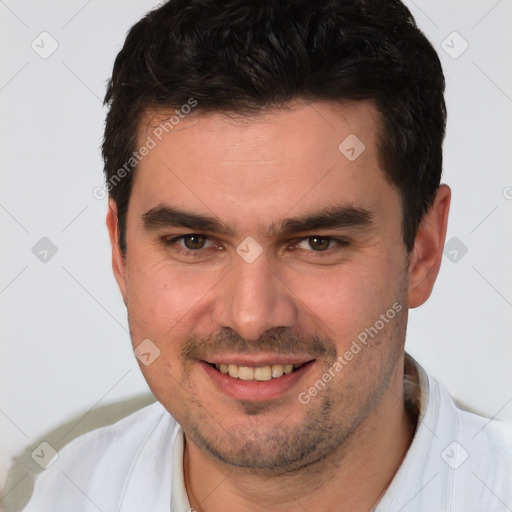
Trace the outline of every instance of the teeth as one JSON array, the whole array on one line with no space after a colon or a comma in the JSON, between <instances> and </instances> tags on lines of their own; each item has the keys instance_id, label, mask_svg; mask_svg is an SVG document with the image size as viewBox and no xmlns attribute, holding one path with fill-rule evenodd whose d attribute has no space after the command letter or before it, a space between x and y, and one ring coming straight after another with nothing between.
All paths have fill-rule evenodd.
<instances>
[{"instance_id":1,"label":"teeth","mask_svg":"<svg viewBox=\"0 0 512 512\"><path fill-rule=\"evenodd\" d=\"M263 367L258 367L254 369L254 379L260 381L266 381L271 380L272 376L271 373L271 367L269 366L265 366Z\"/></svg>"},{"instance_id":2,"label":"teeth","mask_svg":"<svg viewBox=\"0 0 512 512\"><path fill-rule=\"evenodd\" d=\"M278 378L282 376L284 372L284 366L282 365L276 364L278 365L272 365L271 370L272 374L272 378Z\"/></svg>"},{"instance_id":3,"label":"teeth","mask_svg":"<svg viewBox=\"0 0 512 512\"><path fill-rule=\"evenodd\" d=\"M271 380L273 378L278 378L290 373L295 369L300 368L303 364L289 364L285 365L277 364L258 367L250 367L240 366L233 364L215 364L216 369L224 374L228 374L230 377L248 381L250 380L265 381Z\"/></svg>"},{"instance_id":4,"label":"teeth","mask_svg":"<svg viewBox=\"0 0 512 512\"><path fill-rule=\"evenodd\" d=\"M242 380L253 380L254 378L254 368L240 366L238 370L238 378Z\"/></svg>"}]
</instances>

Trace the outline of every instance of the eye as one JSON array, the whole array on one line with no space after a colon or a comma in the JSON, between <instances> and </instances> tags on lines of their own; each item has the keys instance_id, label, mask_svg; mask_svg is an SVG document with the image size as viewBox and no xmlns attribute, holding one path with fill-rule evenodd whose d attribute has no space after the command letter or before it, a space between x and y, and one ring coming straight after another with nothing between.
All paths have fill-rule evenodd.
<instances>
[{"instance_id":1,"label":"eye","mask_svg":"<svg viewBox=\"0 0 512 512\"><path fill-rule=\"evenodd\" d=\"M181 237L185 248L192 250L196 250L204 248L208 240L206 236L195 234L185 235L185 236Z\"/></svg>"},{"instance_id":2,"label":"eye","mask_svg":"<svg viewBox=\"0 0 512 512\"><path fill-rule=\"evenodd\" d=\"M329 248L332 241L330 238L326 238L314 236L313 237L309 237L307 240L307 244L308 244L310 248L316 251L324 251L328 249Z\"/></svg>"},{"instance_id":3,"label":"eye","mask_svg":"<svg viewBox=\"0 0 512 512\"><path fill-rule=\"evenodd\" d=\"M211 247L213 244L208 238L207 236L199 234L192 233L172 238L166 237L164 240L165 245L170 246L177 245L177 246L190 251L198 251L198 250Z\"/></svg>"},{"instance_id":4,"label":"eye","mask_svg":"<svg viewBox=\"0 0 512 512\"><path fill-rule=\"evenodd\" d=\"M334 247L341 246L346 246L350 243L346 240L342 239L338 239L330 237L314 236L310 236L298 242L295 246L296 248L310 251L311 250L315 252L323 252Z\"/></svg>"}]
</instances>

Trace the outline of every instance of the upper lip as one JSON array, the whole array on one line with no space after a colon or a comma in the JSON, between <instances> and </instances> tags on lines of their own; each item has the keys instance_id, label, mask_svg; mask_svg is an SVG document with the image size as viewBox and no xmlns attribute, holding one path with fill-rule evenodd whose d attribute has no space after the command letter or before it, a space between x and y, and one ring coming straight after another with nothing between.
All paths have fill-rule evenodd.
<instances>
[{"instance_id":1,"label":"upper lip","mask_svg":"<svg viewBox=\"0 0 512 512\"><path fill-rule=\"evenodd\" d=\"M225 354L221 355L214 355L206 357L202 360L211 364L234 364L239 366L252 367L270 366L276 364L286 365L291 364L304 364L316 359L310 356L269 354L238 354L228 355Z\"/></svg>"}]
</instances>

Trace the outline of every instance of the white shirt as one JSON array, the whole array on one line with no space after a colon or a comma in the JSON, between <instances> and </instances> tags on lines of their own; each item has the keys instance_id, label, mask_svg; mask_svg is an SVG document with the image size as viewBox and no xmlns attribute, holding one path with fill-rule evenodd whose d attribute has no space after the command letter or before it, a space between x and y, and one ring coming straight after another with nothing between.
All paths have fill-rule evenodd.
<instances>
[{"instance_id":1,"label":"white shirt","mask_svg":"<svg viewBox=\"0 0 512 512\"><path fill-rule=\"evenodd\" d=\"M33 495L24 512L140 512L189 512L190 508L183 477L183 455L184 437L181 428L160 403L156 402L114 424L81 436L62 449L57 460L37 478ZM400 467L374 512L512 512L512 427L458 409L444 388L416 363L420 384L420 417L412 443Z\"/></svg>"}]
</instances>

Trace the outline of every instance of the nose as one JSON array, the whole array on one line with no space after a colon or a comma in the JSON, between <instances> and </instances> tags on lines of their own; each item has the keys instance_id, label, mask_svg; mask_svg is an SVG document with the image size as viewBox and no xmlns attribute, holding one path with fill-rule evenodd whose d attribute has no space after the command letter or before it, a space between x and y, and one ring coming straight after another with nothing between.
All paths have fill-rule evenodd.
<instances>
[{"instance_id":1,"label":"nose","mask_svg":"<svg viewBox=\"0 0 512 512\"><path fill-rule=\"evenodd\" d=\"M291 327L296 322L297 310L292 293L278 276L275 270L270 268L268 261L264 254L252 263L248 263L241 259L235 261L234 266L231 270L216 288L216 293L213 317L216 327L231 328L247 340L256 340L267 330L279 327Z\"/></svg>"}]
</instances>

